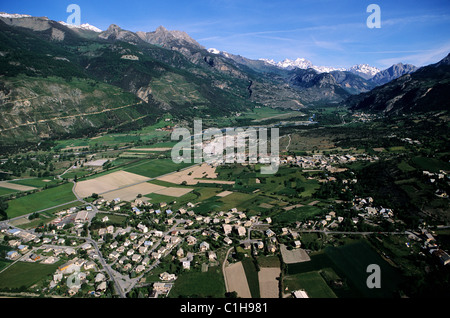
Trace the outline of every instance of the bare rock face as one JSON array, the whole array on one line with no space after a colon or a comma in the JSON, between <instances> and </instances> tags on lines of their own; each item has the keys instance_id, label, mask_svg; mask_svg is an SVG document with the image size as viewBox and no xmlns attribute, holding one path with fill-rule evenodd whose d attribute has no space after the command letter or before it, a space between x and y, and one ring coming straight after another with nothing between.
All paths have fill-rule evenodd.
<instances>
[{"instance_id":1,"label":"bare rock face","mask_svg":"<svg viewBox=\"0 0 450 318\"><path fill-rule=\"evenodd\" d=\"M138 44L141 40L136 34L130 31L125 30L121 29L118 25L114 24L111 24L106 31L102 32L98 35L99 38L104 39L115 40L119 40L134 44Z\"/></svg>"},{"instance_id":2,"label":"bare rock face","mask_svg":"<svg viewBox=\"0 0 450 318\"><path fill-rule=\"evenodd\" d=\"M63 41L65 37L65 33L62 31L58 29L54 28L52 28L51 40L56 41Z\"/></svg>"},{"instance_id":3,"label":"bare rock face","mask_svg":"<svg viewBox=\"0 0 450 318\"><path fill-rule=\"evenodd\" d=\"M10 17L0 16L0 20L8 25L15 27L19 27L28 29L34 31L42 32L43 31L50 31L50 40L55 41L63 41L65 37L64 27L58 23L49 19L45 17L33 17L29 16L15 17Z\"/></svg>"},{"instance_id":4,"label":"bare rock face","mask_svg":"<svg viewBox=\"0 0 450 318\"><path fill-rule=\"evenodd\" d=\"M142 87L136 92L136 96L141 99L148 103L152 93L152 91L151 87L147 86L149 87Z\"/></svg>"},{"instance_id":5,"label":"bare rock face","mask_svg":"<svg viewBox=\"0 0 450 318\"><path fill-rule=\"evenodd\" d=\"M175 47L188 47L198 49L203 49L205 48L189 36L186 32L180 31L168 31L164 26L160 26L153 32L143 32L139 31L135 33L144 41L148 43L161 46L165 48L172 49Z\"/></svg>"},{"instance_id":6,"label":"bare rock face","mask_svg":"<svg viewBox=\"0 0 450 318\"><path fill-rule=\"evenodd\" d=\"M33 30L34 31L44 31L49 29L52 28L52 21L47 18L43 17L26 17L14 18L0 17L0 21L2 21L8 25L18 27L20 27Z\"/></svg>"},{"instance_id":7,"label":"bare rock face","mask_svg":"<svg viewBox=\"0 0 450 318\"><path fill-rule=\"evenodd\" d=\"M414 72L418 69L416 66L409 64L405 64L399 63L394 65L389 68L378 73L371 79L375 84L379 85L383 85L387 83L404 75L409 74Z\"/></svg>"}]
</instances>

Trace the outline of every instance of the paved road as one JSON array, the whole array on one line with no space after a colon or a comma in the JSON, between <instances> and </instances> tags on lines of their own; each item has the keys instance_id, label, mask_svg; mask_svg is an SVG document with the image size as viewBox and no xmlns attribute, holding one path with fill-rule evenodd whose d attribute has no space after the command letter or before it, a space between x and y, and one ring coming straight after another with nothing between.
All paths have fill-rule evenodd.
<instances>
[{"instance_id":1,"label":"paved road","mask_svg":"<svg viewBox=\"0 0 450 318\"><path fill-rule=\"evenodd\" d=\"M396 232L391 232L371 231L364 232L352 231L338 231L320 230L300 229L296 231L298 232L309 233L315 233L334 234L355 235L369 235L378 234L399 235L405 235L409 234L404 231Z\"/></svg>"}]
</instances>

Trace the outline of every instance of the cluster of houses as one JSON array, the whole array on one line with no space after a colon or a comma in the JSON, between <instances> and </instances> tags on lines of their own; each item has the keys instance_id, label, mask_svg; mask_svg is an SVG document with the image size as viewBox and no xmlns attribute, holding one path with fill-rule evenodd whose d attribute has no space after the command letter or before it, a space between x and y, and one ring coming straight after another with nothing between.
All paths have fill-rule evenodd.
<instances>
[{"instance_id":1,"label":"cluster of houses","mask_svg":"<svg viewBox=\"0 0 450 318\"><path fill-rule=\"evenodd\" d=\"M393 218L394 214L393 210L389 208L379 207L374 206L374 202L372 197L363 198L355 197L353 201L353 209L359 212L358 215L359 218L353 218L352 221L356 224L360 218L368 222L372 220L379 220L381 217L391 223L395 223Z\"/></svg>"},{"instance_id":2,"label":"cluster of houses","mask_svg":"<svg viewBox=\"0 0 450 318\"><path fill-rule=\"evenodd\" d=\"M170 260L180 262L182 270L190 270L196 257L200 255L203 263L218 264L215 249L211 247L211 241L216 246L230 246L238 240L242 241L244 249L250 249L253 243L255 253L265 250L270 253L275 253L279 245L277 239L288 238L293 249L302 247L297 231L289 228L282 228L280 233L276 233L271 226L272 221L270 217L263 219L257 216L250 217L234 208L227 211L213 212L206 216L198 215L191 209L196 205L191 203L175 211L165 203L161 203L156 206L141 199L132 201L129 216L135 215L133 225L125 228L110 225L108 216L104 216L101 220L105 225L95 230L95 237L102 246L101 250L104 258L114 271L134 277L142 275L156 266L169 254L174 255ZM2 229L7 234L13 238L7 241L15 249L7 253L7 257L14 260L27 254L29 261L51 264L63 259L70 259L57 269L49 286L50 291L61 284L67 284L69 295L75 295L85 283L92 287L91 295L100 296L107 289L107 279L96 261L100 256L93 246L81 239L68 239L56 233L52 236L46 235L39 237L29 232L18 229ZM362 220L369 222L382 219L394 223L394 213L392 209L375 206L372 197L361 198L356 196L353 201L353 208L358 214L351 220L355 225ZM58 217L52 222L58 230L65 228L66 224L75 224L70 229L79 236L84 224L89 221L89 211L73 208L57 213ZM305 168L322 167L326 169L332 163L359 160L352 156L327 156L315 155L310 157L285 157L286 162L295 162ZM325 215L310 221L296 223L296 228L309 229L337 228L344 218L332 211ZM424 246L445 265L450 263L450 256L437 246L430 233L410 233L417 239L424 239ZM154 284L153 297L168 293L177 277L175 274L165 272L160 275L160 282ZM99 199L93 203L103 210L108 207L113 214L115 206L122 207L125 203L118 198L111 201ZM260 231L264 238L250 240L250 231ZM163 221L167 230L159 230L152 228L151 223L161 225ZM76 284L68 283L70 276L76 273ZM34 248L30 251L27 241L33 246L39 245L39 255ZM87 279L91 272L96 273L95 279ZM105 239L108 234L112 239Z\"/></svg>"},{"instance_id":3,"label":"cluster of houses","mask_svg":"<svg viewBox=\"0 0 450 318\"><path fill-rule=\"evenodd\" d=\"M442 265L446 265L450 264L450 256L447 252L440 248L436 241L436 240L432 233L428 231L425 227L419 227L419 231L407 231L408 238L414 241L421 242L422 244L422 249L437 258ZM410 247L408 243L407 242L407 246Z\"/></svg>"},{"instance_id":4,"label":"cluster of houses","mask_svg":"<svg viewBox=\"0 0 450 318\"><path fill-rule=\"evenodd\" d=\"M441 198L448 198L448 195L446 191L441 189L438 184L439 184L439 181L447 179L447 182L450 178L444 170L440 170L438 173L434 173L429 171L423 171L423 176L425 176L431 184L435 184L437 189L435 191L435 195Z\"/></svg>"},{"instance_id":5,"label":"cluster of houses","mask_svg":"<svg viewBox=\"0 0 450 318\"><path fill-rule=\"evenodd\" d=\"M378 117L378 115L374 114L361 112L357 112L357 113L352 114L352 121L355 122L368 122Z\"/></svg>"},{"instance_id":6,"label":"cluster of houses","mask_svg":"<svg viewBox=\"0 0 450 318\"><path fill-rule=\"evenodd\" d=\"M334 229L338 227L339 225L345 219L341 216L336 216L336 212L332 211L327 214L321 217L303 222L297 221L296 223L296 227L305 230L319 230L327 228L328 229ZM356 219L355 221L354 219L355 224L357 223Z\"/></svg>"},{"instance_id":7,"label":"cluster of houses","mask_svg":"<svg viewBox=\"0 0 450 318\"><path fill-rule=\"evenodd\" d=\"M210 262L217 262L217 254L211 250L210 244L206 241L206 237L216 241L224 236L223 243L229 245L234 242L229 236L234 229L239 236L246 236L246 228L251 226L258 219L254 218L247 219L245 214L234 209L227 212L221 212L207 217L196 215L193 211L182 208L174 212L164 203L160 205L160 209L148 208L144 210L141 206L133 208L133 213L139 215L145 212L151 215L164 214L166 217L164 221L167 226L171 226L175 229L165 232L149 228L141 222L134 227L124 229L111 226L97 230L100 235L110 232L114 236L127 234L120 244L115 240L107 246L109 252L108 259L116 268L122 272L139 274L152 266L182 243L185 242L189 250L183 250L182 246L175 250L177 257L184 270L189 270L195 255L200 254L205 255ZM194 230L195 225L212 225L219 230L221 224L223 224L223 233L204 226ZM159 223L159 219L154 217L153 222ZM101 220L107 223L107 216ZM193 204L188 204L188 207L193 207ZM175 215L180 218L175 220ZM166 208L164 212L160 210Z\"/></svg>"},{"instance_id":8,"label":"cluster of houses","mask_svg":"<svg viewBox=\"0 0 450 318\"><path fill-rule=\"evenodd\" d=\"M88 277L91 270L95 272L97 271L95 262L86 260L82 258L76 257L58 267L54 274L50 283L49 288L51 290L58 286L58 284L66 284L68 288L68 294L72 296L78 293L83 284L90 284L93 290L88 293L97 297L107 290L107 277L101 272L97 272L94 281L89 283Z\"/></svg>"},{"instance_id":9,"label":"cluster of houses","mask_svg":"<svg viewBox=\"0 0 450 318\"><path fill-rule=\"evenodd\" d=\"M333 165L345 164L363 160L373 162L379 159L377 156L364 154L347 154L343 155L335 154L331 154L327 155L323 154L316 154L308 156L281 156L280 161L281 164L298 166L304 169L325 170L332 172L346 171L345 167L340 170L334 167Z\"/></svg>"},{"instance_id":10,"label":"cluster of houses","mask_svg":"<svg viewBox=\"0 0 450 318\"><path fill-rule=\"evenodd\" d=\"M85 210L81 210L77 207L73 207L67 210L63 210L56 213L57 218L53 220L50 224L55 226L57 230L61 230L67 228L67 225L72 224L71 233L75 235L80 236L83 229L83 225L87 220L88 222L89 214L92 210L92 206L87 206ZM52 230L52 234L55 234L57 232L54 230Z\"/></svg>"},{"instance_id":11,"label":"cluster of houses","mask_svg":"<svg viewBox=\"0 0 450 318\"><path fill-rule=\"evenodd\" d=\"M8 245L13 249L6 253L6 258L12 260L16 260L26 254L30 251L30 244L36 244L40 242L40 238L33 234L16 228L8 229L9 228L4 228L0 231L5 234L9 236ZM32 259L37 260L37 258L33 255Z\"/></svg>"},{"instance_id":12,"label":"cluster of houses","mask_svg":"<svg viewBox=\"0 0 450 318\"><path fill-rule=\"evenodd\" d=\"M116 241L107 244L107 248L110 252L106 255L108 260L114 267L117 270L128 273L134 272L138 275L147 268L152 260L158 260L174 245L181 239L170 236L164 241L168 245L162 246L155 250L151 249L157 240L161 240L164 236L163 232L159 231L149 231L147 227L141 224L139 224L136 228L140 233L132 232L131 228L124 229L120 228L116 230L115 235L126 235L124 242L120 243Z\"/></svg>"},{"instance_id":13,"label":"cluster of houses","mask_svg":"<svg viewBox=\"0 0 450 318\"><path fill-rule=\"evenodd\" d=\"M95 272L99 270L95 260L99 258L98 254L91 244L86 242L81 244L79 240L55 236L42 236L40 237L25 230L3 228L1 232L9 237L8 242L9 246L15 249L6 253L6 259L15 260L19 259L26 262L38 262L41 264L54 264L65 259L69 261L58 267L47 289L52 290L60 284L66 285L68 277L76 271L78 276L75 284L68 284L68 291L69 295L75 295L81 287L82 284L87 282L86 278L91 270ZM95 282L96 288L92 291L92 295L99 296L106 290L107 279L103 274L98 273ZM87 259L79 257L80 250L86 253ZM103 280L99 279L103 275Z\"/></svg>"}]
</instances>

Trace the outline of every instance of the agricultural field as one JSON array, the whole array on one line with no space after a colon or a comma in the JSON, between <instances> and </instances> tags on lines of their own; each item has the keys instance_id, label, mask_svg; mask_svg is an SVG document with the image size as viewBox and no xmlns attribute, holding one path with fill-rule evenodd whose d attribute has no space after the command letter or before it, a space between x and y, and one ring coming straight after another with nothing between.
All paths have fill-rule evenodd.
<instances>
[{"instance_id":1,"label":"agricultural field","mask_svg":"<svg viewBox=\"0 0 450 318\"><path fill-rule=\"evenodd\" d=\"M287 265L287 273L286 278L293 276L296 281L295 276L307 273L316 273L326 268L331 268L338 276L341 281L345 282L345 286L333 288L333 292L339 297L376 297L393 297L396 292L398 287L402 280L402 274L383 259L368 242L361 240L355 240L338 247L328 246L321 251L310 255L311 261ZM380 266L382 275L380 289L369 289L366 284L368 275L366 270L369 264L376 264ZM309 274L316 277L316 274Z\"/></svg>"},{"instance_id":2,"label":"agricultural field","mask_svg":"<svg viewBox=\"0 0 450 318\"><path fill-rule=\"evenodd\" d=\"M225 272L224 274L226 277L228 291L235 291L240 298L251 298L252 296L247 279L245 270L242 262L237 262L232 264L225 267Z\"/></svg>"},{"instance_id":3,"label":"agricultural field","mask_svg":"<svg viewBox=\"0 0 450 318\"><path fill-rule=\"evenodd\" d=\"M148 142L155 143L170 140L170 132L161 130L158 130L166 126L170 126L173 124L165 122L165 118L152 125L145 127L140 130L127 133L110 133L90 138L80 138L74 139L58 140L56 144L53 148L54 151L78 151L86 149L94 150L103 148L104 147L119 147L128 145L132 145L139 142Z\"/></svg>"},{"instance_id":4,"label":"agricultural field","mask_svg":"<svg viewBox=\"0 0 450 318\"><path fill-rule=\"evenodd\" d=\"M154 178L191 166L193 164L189 164L183 163L177 164L172 161L172 159L155 159L151 160L145 160L136 164L135 164L130 167L126 167L122 170L132 173L136 174L150 178Z\"/></svg>"},{"instance_id":5,"label":"agricultural field","mask_svg":"<svg viewBox=\"0 0 450 318\"><path fill-rule=\"evenodd\" d=\"M107 174L93 179L77 182L75 190L79 196L84 198L89 196L93 193L103 194L104 193L135 184L143 183L149 180L149 178L136 174L123 171L118 171L113 173Z\"/></svg>"},{"instance_id":6,"label":"agricultural field","mask_svg":"<svg viewBox=\"0 0 450 318\"><path fill-rule=\"evenodd\" d=\"M41 285L43 281L50 278L60 264L60 262L53 264L45 264L22 262L18 262L13 265L1 273L0 274L0 290L5 289L27 289L34 285L40 286L41 288L46 285Z\"/></svg>"},{"instance_id":7,"label":"agricultural field","mask_svg":"<svg viewBox=\"0 0 450 318\"><path fill-rule=\"evenodd\" d=\"M13 180L8 182L11 183L32 187L38 188L42 188L50 186L55 185L58 181L51 177L45 177L41 178L30 178L18 180Z\"/></svg>"},{"instance_id":8,"label":"agricultural field","mask_svg":"<svg viewBox=\"0 0 450 318\"><path fill-rule=\"evenodd\" d=\"M172 298L186 297L203 298L222 298L225 294L225 285L223 275L221 271L218 267L209 267L208 272L193 271L181 273L176 281L176 282L169 295Z\"/></svg>"},{"instance_id":9,"label":"agricultural field","mask_svg":"<svg viewBox=\"0 0 450 318\"><path fill-rule=\"evenodd\" d=\"M277 278L281 277L280 276L280 269L273 267L261 267L258 273L259 282L260 290L260 294L261 298L278 298L279 292L279 282Z\"/></svg>"},{"instance_id":10,"label":"agricultural field","mask_svg":"<svg viewBox=\"0 0 450 318\"><path fill-rule=\"evenodd\" d=\"M274 123L279 122L283 120L308 120L305 114L299 111L285 110L280 108L260 107L251 110L242 112L237 116L226 116L219 118L215 118L214 120L210 120L207 118L203 119L203 125L211 127L243 127L258 124L263 124Z\"/></svg>"},{"instance_id":11,"label":"agricultural field","mask_svg":"<svg viewBox=\"0 0 450 318\"><path fill-rule=\"evenodd\" d=\"M12 261L6 259L6 253L12 249L8 246L4 245L0 245L0 271L4 269L3 268L7 267Z\"/></svg>"},{"instance_id":12,"label":"agricultural field","mask_svg":"<svg viewBox=\"0 0 450 318\"><path fill-rule=\"evenodd\" d=\"M7 210L8 218L12 218L49 208L59 205L63 205L72 201L76 200L76 196L72 193L73 183L67 183L62 185L31 194L9 201L9 206Z\"/></svg>"},{"instance_id":13,"label":"agricultural field","mask_svg":"<svg viewBox=\"0 0 450 318\"><path fill-rule=\"evenodd\" d=\"M332 289L328 286L326 282L321 275L319 271L314 271L291 275L285 278L283 282L285 288L284 293L289 294L297 290L305 290L310 298L336 298L336 296Z\"/></svg>"},{"instance_id":14,"label":"agricultural field","mask_svg":"<svg viewBox=\"0 0 450 318\"><path fill-rule=\"evenodd\" d=\"M424 170L436 173L440 171L441 170L450 170L450 163L434 158L421 157L417 156L412 158L412 164L416 166L419 170Z\"/></svg>"},{"instance_id":15,"label":"agricultural field","mask_svg":"<svg viewBox=\"0 0 450 318\"><path fill-rule=\"evenodd\" d=\"M75 193L92 203L95 199L94 192L109 201L119 197L122 202L120 213L114 214L108 205L102 206L94 221L109 216L108 226L127 228L143 223L151 230L163 231L166 236L172 229L165 221L166 213L152 214L163 201L173 211L176 221L189 219L194 222L186 230L200 241L209 242L215 251L232 247L240 254L225 270L230 288L245 298L265 298L290 297L292 290L305 289L311 298L398 297L403 287L405 273L412 273L410 277L426 280L420 269L423 264L435 269L418 256L421 250L403 235L388 236L359 234L368 228L401 232L422 220L415 215L410 219L402 217L419 206L422 212L433 216L448 215L448 198L436 196L437 187L447 190L444 177L433 182L422 171L438 173L449 168L446 151L431 155L421 146L406 144L400 140L386 140L391 127L374 124L374 131L364 130L360 124L341 125L341 109L318 110L316 115L331 123L329 127L282 127L281 151L288 155L359 154L363 156L378 156L377 160L359 161L337 165L341 172L332 172L316 161L312 169L303 169L293 161L280 167L275 175L261 175L259 165L244 165L236 164L213 167L206 164L175 164L170 158L170 150L176 143L169 140L170 130L155 130L174 126L174 119L160 121L155 125L127 133L110 133L91 138L60 140L42 157L35 156L40 169L25 167L20 180L8 181L5 188L0 182L0 197L8 199L8 218L20 217L9 223L15 227L32 230L55 219L57 211L84 204L72 193L73 182L57 186L58 175L70 167L77 166L63 175L63 179L77 178ZM132 297L151 291L151 283L160 281L159 274L166 271L178 276L168 297L224 297L226 290L221 261L203 273L199 268L208 256L198 253L198 245L188 247L182 234L181 248L195 254L191 271L182 270L172 251L155 264L143 277L148 285L135 287L127 296ZM268 246L264 231L270 228L275 232L277 251L272 254L266 250L242 249L243 242L234 229L230 235L233 245L224 245L221 225L198 221L197 216L209 216L221 211L226 213L235 208L248 218L256 216L257 223L251 230L251 239L261 241ZM223 123L265 124L304 117L302 113L261 108L234 118L223 118ZM356 199L369 196L375 201L374 206L392 207L394 212L390 225L375 221L369 227L361 215L364 211L354 209ZM35 285L32 277L18 278L17 270L38 271L27 263L28 268L12 267L7 271L16 282L8 281L5 275L0 275L0 282L18 289ZM321 222L331 210L344 219L338 230L358 234L338 235L320 232L326 227ZM382 288L378 290L367 289L367 268L371 263L380 265L382 273ZM142 214L134 214L128 206L137 198L152 203L153 207L141 206ZM284 227L298 233L302 249L293 249L293 235L280 234ZM116 262L113 266L127 278L134 279L138 274ZM36 275L38 287L46 277L47 268L42 268L40 275ZM49 208L33 219L20 216ZM179 208L192 210L194 214L176 215ZM222 237L213 241L207 230L215 231ZM111 248L98 241L101 250L109 253ZM1 258L0 270L11 263ZM21 198L21 191L38 191ZM231 224L242 224L235 214ZM177 231L185 226L182 221L177 224ZM360 223L351 222L358 214ZM445 228L441 237L448 237ZM107 236L108 244L115 239ZM333 182L326 179L331 176L335 177ZM132 232L142 233L136 227Z\"/></svg>"},{"instance_id":16,"label":"agricultural field","mask_svg":"<svg viewBox=\"0 0 450 318\"><path fill-rule=\"evenodd\" d=\"M18 192L18 190L16 190L0 187L0 197L3 196L5 196Z\"/></svg>"},{"instance_id":17,"label":"agricultural field","mask_svg":"<svg viewBox=\"0 0 450 318\"><path fill-rule=\"evenodd\" d=\"M166 176L158 177L157 180L165 181L167 182L179 184L195 185L200 182L205 183L211 182L212 183L221 183L221 180L214 180L217 179L216 168L213 167L205 163L193 166L189 168L182 171L178 171ZM184 163L184 167L187 167L185 164ZM181 170L183 167L181 165Z\"/></svg>"},{"instance_id":18,"label":"agricultural field","mask_svg":"<svg viewBox=\"0 0 450 318\"><path fill-rule=\"evenodd\" d=\"M10 182L5 181L1 181L0 184L0 188L4 188L13 190L18 191L31 191L36 189L35 187L25 186L26 185L17 184Z\"/></svg>"},{"instance_id":19,"label":"agricultural field","mask_svg":"<svg viewBox=\"0 0 450 318\"><path fill-rule=\"evenodd\" d=\"M110 213L97 213L96 215L97 219L101 220L102 219L106 216L108 217L108 219L107 223L116 226L121 227L125 227L127 217L123 215L118 215Z\"/></svg>"}]
</instances>

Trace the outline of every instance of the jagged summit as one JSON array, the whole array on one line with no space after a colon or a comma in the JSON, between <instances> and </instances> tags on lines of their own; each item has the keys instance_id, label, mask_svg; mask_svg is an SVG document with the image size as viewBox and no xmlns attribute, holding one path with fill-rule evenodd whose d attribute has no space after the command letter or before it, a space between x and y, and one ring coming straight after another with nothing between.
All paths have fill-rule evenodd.
<instances>
[{"instance_id":1,"label":"jagged summit","mask_svg":"<svg viewBox=\"0 0 450 318\"><path fill-rule=\"evenodd\" d=\"M376 84L381 85L382 85L402 76L416 71L418 69L416 66L409 64L397 63L386 69L376 74L375 75L372 79Z\"/></svg>"},{"instance_id":2,"label":"jagged summit","mask_svg":"<svg viewBox=\"0 0 450 318\"><path fill-rule=\"evenodd\" d=\"M172 32L163 26L159 26L155 31L151 32L146 32L140 31L136 32L137 36L144 41L148 43L158 45L166 48L170 48L182 46L186 46L187 45L191 47L201 49L205 49L199 43L189 36L186 32L174 30Z\"/></svg>"},{"instance_id":3,"label":"jagged summit","mask_svg":"<svg viewBox=\"0 0 450 318\"><path fill-rule=\"evenodd\" d=\"M367 64L357 64L346 70L366 78L371 78L381 71L377 68L369 65Z\"/></svg>"},{"instance_id":4,"label":"jagged summit","mask_svg":"<svg viewBox=\"0 0 450 318\"><path fill-rule=\"evenodd\" d=\"M135 44L140 42L141 41L139 37L134 33L130 31L124 30L122 28L115 24L111 24L106 31L101 32L98 36L103 39L114 40L119 40Z\"/></svg>"},{"instance_id":5,"label":"jagged summit","mask_svg":"<svg viewBox=\"0 0 450 318\"><path fill-rule=\"evenodd\" d=\"M380 71L380 70L374 67L364 64L355 65L347 69L343 68L326 66L316 66L310 61L304 58L298 58L294 60L286 59L279 62L275 62L274 60L264 59L259 59L268 64L276 66L280 68L285 69L292 70L296 68L303 69L313 69L319 73L329 73L335 71L348 71L359 75L363 75L367 79L372 77Z\"/></svg>"}]
</instances>

